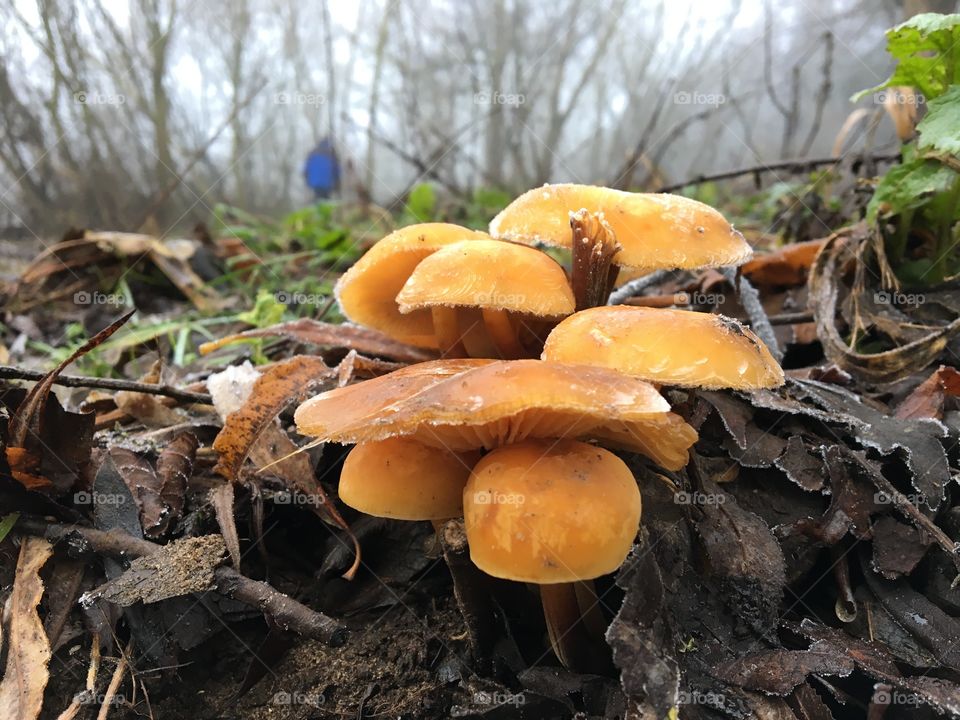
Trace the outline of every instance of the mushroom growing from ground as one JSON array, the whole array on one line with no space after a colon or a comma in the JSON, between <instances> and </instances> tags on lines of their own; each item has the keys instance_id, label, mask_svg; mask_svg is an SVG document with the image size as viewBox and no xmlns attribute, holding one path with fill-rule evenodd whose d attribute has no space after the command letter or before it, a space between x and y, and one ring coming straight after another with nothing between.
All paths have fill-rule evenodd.
<instances>
[{"instance_id":1,"label":"mushroom growing from ground","mask_svg":"<svg viewBox=\"0 0 960 720\"><path fill-rule=\"evenodd\" d=\"M601 448L573 440L531 440L492 450L475 466L464 491L464 517L471 558L480 569L495 577L538 584L551 644L564 666L595 670L602 660L596 657L581 612L588 613L591 608L580 608L575 585L617 570L628 555L639 528L642 499L632 473L617 456Z\"/></svg>"},{"instance_id":2,"label":"mushroom growing from ground","mask_svg":"<svg viewBox=\"0 0 960 720\"><path fill-rule=\"evenodd\" d=\"M448 223L424 223L410 226L397 230L374 244L339 280L335 289L335 295L345 316L352 321L378 330L397 340L417 346L431 349L437 347L430 311L401 314L395 298L412 272L422 260L444 246L463 241L490 239L487 234Z\"/></svg>"},{"instance_id":3,"label":"mushroom growing from ground","mask_svg":"<svg viewBox=\"0 0 960 720\"><path fill-rule=\"evenodd\" d=\"M546 254L527 246L492 240L476 240L446 246L420 262L410 275L396 299L403 314L431 311L434 331L442 354L447 357L464 356L515 359L529 354L520 343L521 331L526 323L528 328L538 321L557 321L575 310L573 294L563 268Z\"/></svg>"},{"instance_id":4,"label":"mushroom growing from ground","mask_svg":"<svg viewBox=\"0 0 960 720\"><path fill-rule=\"evenodd\" d=\"M670 385L711 389L728 388L744 389L776 387L784 383L783 371L764 344L749 330L735 320L719 315L691 311L623 306L607 306L588 309L570 316L556 326L547 339L542 357L547 360L606 367L650 381Z\"/></svg>"},{"instance_id":5,"label":"mushroom growing from ground","mask_svg":"<svg viewBox=\"0 0 960 720\"><path fill-rule=\"evenodd\" d=\"M619 266L645 270L666 269L685 269L742 264L753 252L740 233L733 229L721 213L709 206L683 196L659 193L631 193L603 187L571 184L556 184L532 189L517 198L492 220L489 228L491 236L510 241L570 248L573 242L569 221L570 215L582 209L601 215L608 224L621 248L612 261Z\"/></svg>"}]
</instances>

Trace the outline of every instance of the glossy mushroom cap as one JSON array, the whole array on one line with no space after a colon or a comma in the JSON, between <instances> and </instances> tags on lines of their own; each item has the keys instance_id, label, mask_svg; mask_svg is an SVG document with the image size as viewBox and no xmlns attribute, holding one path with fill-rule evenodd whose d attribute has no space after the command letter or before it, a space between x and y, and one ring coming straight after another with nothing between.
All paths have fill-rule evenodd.
<instances>
[{"instance_id":1,"label":"glossy mushroom cap","mask_svg":"<svg viewBox=\"0 0 960 720\"><path fill-rule=\"evenodd\" d=\"M428 388L454 376L495 361L482 359L455 359L423 362L405 367L383 376L324 392L302 403L295 412L294 419L300 433L309 436L331 439L344 427L363 426L390 413L392 404L407 399Z\"/></svg>"},{"instance_id":2,"label":"glossy mushroom cap","mask_svg":"<svg viewBox=\"0 0 960 720\"><path fill-rule=\"evenodd\" d=\"M440 248L458 242L481 239L490 240L488 235L452 224L440 223L425 223L402 228L381 239L342 276L335 287L335 295L345 316L351 321L380 331L397 340L421 347L437 348L430 311L400 314L395 298L413 271L421 261Z\"/></svg>"},{"instance_id":3,"label":"glossy mushroom cap","mask_svg":"<svg viewBox=\"0 0 960 720\"><path fill-rule=\"evenodd\" d=\"M359 444L351 450L344 461L339 486L339 497L349 506L370 515L403 520L434 520L458 517L462 514L462 495L471 469L480 457L478 452L459 454L428 446L410 439L392 438L384 441Z\"/></svg>"},{"instance_id":4,"label":"glossy mushroom cap","mask_svg":"<svg viewBox=\"0 0 960 720\"><path fill-rule=\"evenodd\" d=\"M358 443L407 436L429 445L455 451L498 447L530 438L576 438L611 437L621 446L649 454L656 460L665 459L673 469L685 464L687 451L697 434L669 410L669 405L650 384L608 369L533 360L493 361L460 373L399 399L389 379L396 373L378 378L377 392L368 392L361 383L317 396L300 407L295 415L299 432L335 442ZM359 398L375 398L380 394L392 400L380 412L352 410Z\"/></svg>"},{"instance_id":5,"label":"glossy mushroom cap","mask_svg":"<svg viewBox=\"0 0 960 720\"><path fill-rule=\"evenodd\" d=\"M446 246L419 263L396 298L401 312L405 314L436 306L489 308L542 317L561 318L574 312L574 297L562 267L546 254L530 247L494 240L476 240Z\"/></svg>"},{"instance_id":6,"label":"glossy mushroom cap","mask_svg":"<svg viewBox=\"0 0 960 720\"><path fill-rule=\"evenodd\" d=\"M685 387L751 389L776 387L784 383L783 371L765 346L755 334L732 319L719 315L680 310L621 306L608 306L584 310L565 319L548 335L542 358L556 362L575 363L610 368L648 381Z\"/></svg>"},{"instance_id":7,"label":"glossy mushroom cap","mask_svg":"<svg viewBox=\"0 0 960 720\"><path fill-rule=\"evenodd\" d=\"M493 219L490 225L490 234L497 238L523 243L570 247L572 242L569 214L584 208L591 212L602 213L622 247L613 261L619 265L647 270L664 269L682 269L741 264L750 258L752 252L742 235L733 228L719 212L707 205L678 195L649 193L630 193L603 187L571 184L558 184L532 189L515 200Z\"/></svg>"},{"instance_id":8,"label":"glossy mushroom cap","mask_svg":"<svg viewBox=\"0 0 960 720\"><path fill-rule=\"evenodd\" d=\"M626 558L639 527L642 499L630 470L618 457L601 448L571 440L538 440L511 445L490 452L476 464L464 491L464 519L472 562L489 575L510 580L543 584L565 583L594 578L615 571Z\"/></svg>"}]
</instances>

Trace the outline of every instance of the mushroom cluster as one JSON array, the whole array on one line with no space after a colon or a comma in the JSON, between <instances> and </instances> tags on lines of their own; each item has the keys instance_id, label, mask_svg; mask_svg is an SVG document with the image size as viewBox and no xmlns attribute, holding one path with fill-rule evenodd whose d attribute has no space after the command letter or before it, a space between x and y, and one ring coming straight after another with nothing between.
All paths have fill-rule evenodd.
<instances>
[{"instance_id":1,"label":"mushroom cluster","mask_svg":"<svg viewBox=\"0 0 960 720\"><path fill-rule=\"evenodd\" d=\"M402 341L440 351L441 358L318 395L299 406L295 418L301 434L355 446L344 461L339 492L342 501L362 512L396 519L437 521L463 517L471 561L482 571L497 578L539 585L550 642L561 662L573 668L592 662L587 617L596 603L590 580L617 570L627 556L639 529L642 497L627 465L608 448L640 453L667 470L682 470L698 434L659 393L658 386L753 389L781 385L784 373L758 337L735 321L712 313L602 305L620 268L629 272L739 264L750 256L750 247L718 211L679 196L629 193L581 185L552 185L525 192L492 221L489 235L448 224L423 224L401 229L378 242L338 283L337 296L346 316ZM594 274L585 283L534 244L570 248Z\"/></svg>"}]
</instances>

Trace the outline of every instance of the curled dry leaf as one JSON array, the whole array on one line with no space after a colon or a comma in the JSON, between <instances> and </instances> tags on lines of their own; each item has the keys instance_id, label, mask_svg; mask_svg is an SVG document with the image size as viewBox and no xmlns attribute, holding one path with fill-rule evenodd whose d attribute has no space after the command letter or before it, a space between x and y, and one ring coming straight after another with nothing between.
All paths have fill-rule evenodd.
<instances>
[{"instance_id":1,"label":"curled dry leaf","mask_svg":"<svg viewBox=\"0 0 960 720\"><path fill-rule=\"evenodd\" d=\"M856 352L842 338L835 323L839 291L838 282L843 275L842 264L862 243L870 241L864 223L836 234L827 239L811 270L809 281L810 305L813 310L819 337L827 357L845 371L863 380L876 383L892 382L921 370L936 360L951 339L960 334L960 317L920 338L887 351L871 354Z\"/></svg>"},{"instance_id":2,"label":"curled dry leaf","mask_svg":"<svg viewBox=\"0 0 960 720\"><path fill-rule=\"evenodd\" d=\"M187 483L190 476L199 441L192 432L185 431L176 435L161 453L155 472L146 459L125 448L114 447L109 450L111 460L130 492L137 506L144 536L153 539L163 537L182 514Z\"/></svg>"},{"instance_id":3,"label":"curled dry leaf","mask_svg":"<svg viewBox=\"0 0 960 720\"><path fill-rule=\"evenodd\" d=\"M359 544L348 525L331 502L315 476L307 457L277 425L276 417L284 408L300 396L311 383L334 377L335 372L318 357L296 356L271 367L256 379L248 396L240 408L226 416L224 427L215 439L213 447L220 454L215 470L233 483L237 483L241 467L249 455L262 468L269 465L271 471L285 481L291 489L315 499L309 506L320 516L330 520L349 535L356 551L355 562L345 575L352 578L358 568L360 560ZM231 555L235 554L231 544Z\"/></svg>"},{"instance_id":4,"label":"curled dry leaf","mask_svg":"<svg viewBox=\"0 0 960 720\"><path fill-rule=\"evenodd\" d=\"M52 553L52 546L45 538L25 537L22 542L16 572L16 578L10 600L10 619L8 629L7 663L0 686L0 717L29 720L37 718L42 708L44 691L49 677L48 665L51 657L50 645L36 608L44 592L44 586L39 574Z\"/></svg>"},{"instance_id":5,"label":"curled dry leaf","mask_svg":"<svg viewBox=\"0 0 960 720\"><path fill-rule=\"evenodd\" d=\"M42 475L41 468L43 445L45 410L52 386L58 375L75 360L104 342L129 320L135 311L130 311L91 338L34 386L9 421L6 454L12 476L28 489L49 492L54 489L53 483Z\"/></svg>"}]
</instances>

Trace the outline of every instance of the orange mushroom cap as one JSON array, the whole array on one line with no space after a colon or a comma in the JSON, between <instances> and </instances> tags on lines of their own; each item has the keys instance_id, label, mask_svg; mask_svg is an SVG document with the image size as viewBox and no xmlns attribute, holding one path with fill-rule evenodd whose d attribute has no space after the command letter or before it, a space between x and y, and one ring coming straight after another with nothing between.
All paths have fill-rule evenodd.
<instances>
[{"instance_id":1,"label":"orange mushroom cap","mask_svg":"<svg viewBox=\"0 0 960 720\"><path fill-rule=\"evenodd\" d=\"M341 427L365 424L390 412L392 405L451 377L495 361L482 359L453 359L430 361L411 365L382 376L325 392L302 403L295 412L294 418L300 433L308 436L329 437Z\"/></svg>"},{"instance_id":2,"label":"orange mushroom cap","mask_svg":"<svg viewBox=\"0 0 960 720\"><path fill-rule=\"evenodd\" d=\"M480 366L461 372L462 364L444 380L436 380L436 369L446 363L463 363L469 361L434 361L429 382L419 381L411 393L409 379L401 374L394 385L391 375L322 394L302 404L295 414L299 432L335 442L360 443L401 436L453 451L493 448L531 438L609 438L617 446L644 453L671 470L684 466L689 448L696 440L696 432L669 410L669 405L650 384L605 368L531 360L512 361L476 361ZM377 411L375 400L378 396L387 399ZM379 383L373 390L362 387L370 382Z\"/></svg>"},{"instance_id":3,"label":"orange mushroom cap","mask_svg":"<svg viewBox=\"0 0 960 720\"><path fill-rule=\"evenodd\" d=\"M630 193L604 187L570 184L558 184L532 189L520 196L495 217L490 226L490 234L496 238L529 244L543 244L570 248L572 240L568 214L584 208L591 212L602 213L622 247L613 261L619 265L648 270L663 269L682 269L741 264L750 258L752 252L749 245L718 211L705 204L682 196L659 193Z\"/></svg>"},{"instance_id":4,"label":"orange mushroom cap","mask_svg":"<svg viewBox=\"0 0 960 720\"><path fill-rule=\"evenodd\" d=\"M784 384L783 371L766 347L755 334L733 319L720 315L680 310L622 306L607 306L587 309L570 316L557 325L547 338L542 356L545 360L605 367L650 381L686 387L751 389L775 387Z\"/></svg>"},{"instance_id":5,"label":"orange mushroom cap","mask_svg":"<svg viewBox=\"0 0 960 720\"><path fill-rule=\"evenodd\" d=\"M401 312L405 314L436 306L488 308L538 316L559 318L571 314L575 308L573 293L561 266L546 254L530 247L494 240L477 240L445 246L419 263L396 298Z\"/></svg>"},{"instance_id":6,"label":"orange mushroom cap","mask_svg":"<svg viewBox=\"0 0 960 720\"><path fill-rule=\"evenodd\" d=\"M471 469L480 457L478 452L457 454L403 438L393 438L378 442L358 444L349 453L344 461L339 483L339 496L348 506L370 515L403 520L435 520L458 517L462 514L463 490Z\"/></svg>"},{"instance_id":7,"label":"orange mushroom cap","mask_svg":"<svg viewBox=\"0 0 960 720\"><path fill-rule=\"evenodd\" d=\"M431 315L429 311L400 314L395 298L412 272L421 261L440 248L458 242L490 238L487 234L448 223L425 223L410 226L397 230L374 244L338 281L335 288L335 295L345 316L352 321L378 330L397 340L421 347L436 348Z\"/></svg>"},{"instance_id":8,"label":"orange mushroom cap","mask_svg":"<svg viewBox=\"0 0 960 720\"><path fill-rule=\"evenodd\" d=\"M625 463L607 450L572 440L539 440L519 443L492 451L476 464L464 490L464 518L471 559L479 568L490 575L511 580L544 584L563 583L594 578L615 571L627 557L638 529L641 515L641 497L634 478Z\"/></svg>"}]
</instances>

